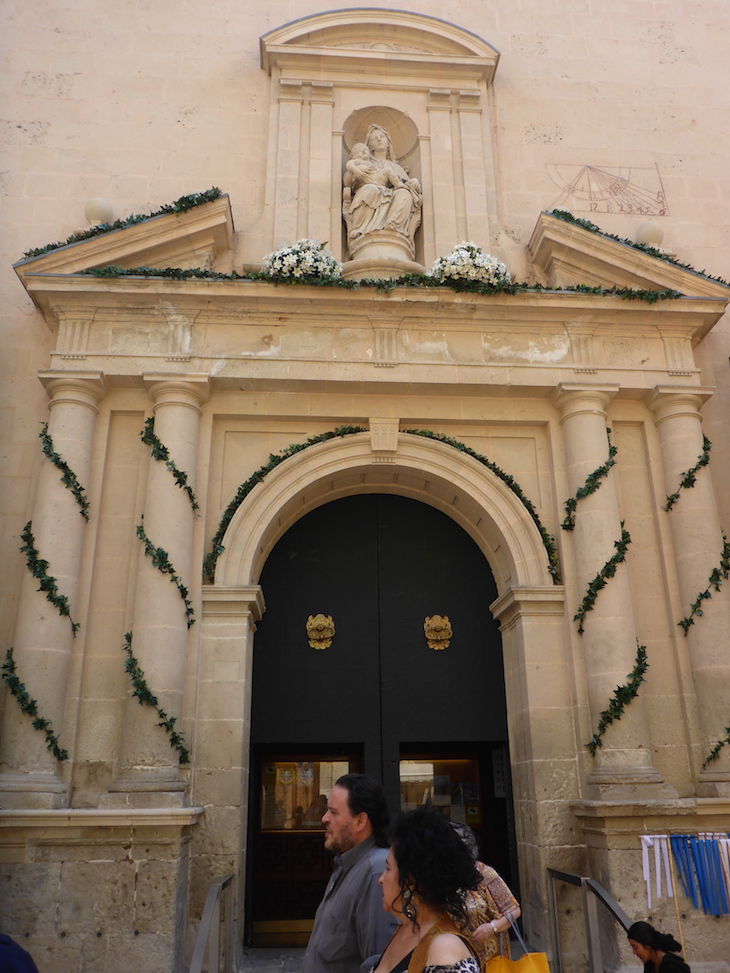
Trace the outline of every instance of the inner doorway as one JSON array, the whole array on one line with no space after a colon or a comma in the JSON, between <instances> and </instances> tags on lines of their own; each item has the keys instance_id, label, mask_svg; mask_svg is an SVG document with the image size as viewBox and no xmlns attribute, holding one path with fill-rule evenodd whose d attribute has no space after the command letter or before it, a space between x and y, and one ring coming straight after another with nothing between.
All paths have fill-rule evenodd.
<instances>
[{"instance_id":1,"label":"inner doorway","mask_svg":"<svg viewBox=\"0 0 730 973\"><path fill-rule=\"evenodd\" d=\"M489 565L472 539L449 517L427 504L391 494L368 494L337 500L317 508L290 528L270 554L260 580L267 608L254 639L248 893L249 940L255 945L289 945L305 942L332 865L313 814L333 767L372 774L383 781L391 812L426 800L445 814L471 824L481 842L483 859L494 865L514 889L516 882L500 629L487 608L498 595ZM319 614L332 618L334 630L329 647L312 647L306 620ZM431 648L424 630L425 618L449 617L451 637Z\"/></svg>"}]
</instances>

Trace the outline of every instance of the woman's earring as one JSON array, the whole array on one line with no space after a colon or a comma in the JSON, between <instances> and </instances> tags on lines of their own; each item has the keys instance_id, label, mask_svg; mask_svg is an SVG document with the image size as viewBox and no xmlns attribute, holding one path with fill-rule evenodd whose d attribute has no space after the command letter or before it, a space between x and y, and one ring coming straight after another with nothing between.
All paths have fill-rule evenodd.
<instances>
[{"instance_id":1,"label":"woman's earring","mask_svg":"<svg viewBox=\"0 0 730 973\"><path fill-rule=\"evenodd\" d=\"M412 902L413 891L409 888L406 888L403 893L402 900L403 898L403 912L407 919L412 922L415 922L417 915L417 908Z\"/></svg>"}]
</instances>

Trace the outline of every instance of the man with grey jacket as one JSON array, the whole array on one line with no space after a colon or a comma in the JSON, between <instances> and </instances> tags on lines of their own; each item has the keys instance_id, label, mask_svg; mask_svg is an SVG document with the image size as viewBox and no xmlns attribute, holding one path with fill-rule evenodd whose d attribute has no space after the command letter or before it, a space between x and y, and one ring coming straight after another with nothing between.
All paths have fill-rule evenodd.
<instances>
[{"instance_id":1,"label":"man with grey jacket","mask_svg":"<svg viewBox=\"0 0 730 973\"><path fill-rule=\"evenodd\" d=\"M337 780L328 797L327 809L321 820L325 825L325 848L335 855L335 868L315 917L314 926L305 955L302 973L358 973L361 963L367 958L383 951L397 924L394 918L384 910L378 879L384 868L387 851L386 830L389 820L385 795L381 784L375 779L362 774L347 774Z\"/></svg>"}]
</instances>

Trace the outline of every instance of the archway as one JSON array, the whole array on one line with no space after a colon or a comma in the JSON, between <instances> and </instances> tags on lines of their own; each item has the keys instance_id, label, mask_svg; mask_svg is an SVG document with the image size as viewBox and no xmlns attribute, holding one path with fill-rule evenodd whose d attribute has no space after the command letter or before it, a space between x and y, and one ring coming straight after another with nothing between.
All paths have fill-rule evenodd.
<instances>
[{"instance_id":1,"label":"archway","mask_svg":"<svg viewBox=\"0 0 730 973\"><path fill-rule=\"evenodd\" d=\"M369 494L394 494L418 500L445 513L472 538L491 568L498 595L488 610L501 623L511 772L515 793L515 835L520 854L520 877L528 913L534 901L534 921L540 923L541 894L536 889L550 853L550 821L536 816L545 792L541 782L555 772L574 773L574 765L560 754L547 761L543 759L545 722L561 727L562 741L572 722L571 666L564 624L563 588L552 581L546 551L536 525L525 506L501 478L469 455L436 441L400 432L385 448L376 435L363 432L311 446L281 463L247 496L229 522L217 568L215 584L204 589L203 653L217 654L219 644L234 668L241 705L240 757L243 785L239 807L241 844L245 847L250 776L248 722L251 709L251 673L255 625L265 610L259 580L269 554L286 531L309 512L338 498Z\"/></svg>"},{"instance_id":2,"label":"archway","mask_svg":"<svg viewBox=\"0 0 730 973\"><path fill-rule=\"evenodd\" d=\"M323 848L321 809L333 780L342 773L359 769L383 781L391 812L429 802L448 818L470 824L480 841L483 859L492 862L515 888L504 685L500 632L488 608L496 594L493 576L477 545L453 520L431 506L396 495L371 493L342 498L319 506L291 526L268 557L260 580L268 608L255 636L251 733L251 800L249 908L253 945L286 945L305 937L331 871L331 860ZM306 620L321 611L334 621L320 642L307 631ZM426 636L424 620L439 614L442 633L448 618L449 633L440 642Z\"/></svg>"}]
</instances>

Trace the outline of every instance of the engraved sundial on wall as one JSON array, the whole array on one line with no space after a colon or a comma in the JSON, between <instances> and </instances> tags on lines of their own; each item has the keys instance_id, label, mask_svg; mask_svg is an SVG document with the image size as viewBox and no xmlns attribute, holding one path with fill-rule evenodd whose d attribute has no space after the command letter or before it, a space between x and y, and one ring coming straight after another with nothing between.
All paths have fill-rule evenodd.
<instances>
[{"instance_id":1,"label":"engraved sundial on wall","mask_svg":"<svg viewBox=\"0 0 730 973\"><path fill-rule=\"evenodd\" d=\"M608 170L588 165L583 166L556 164L548 164L546 168L553 182L561 189L561 193L553 203L553 208L567 208L575 212L604 213L623 213L628 215L657 216L670 215L658 167L620 167L614 170Z\"/></svg>"}]
</instances>

